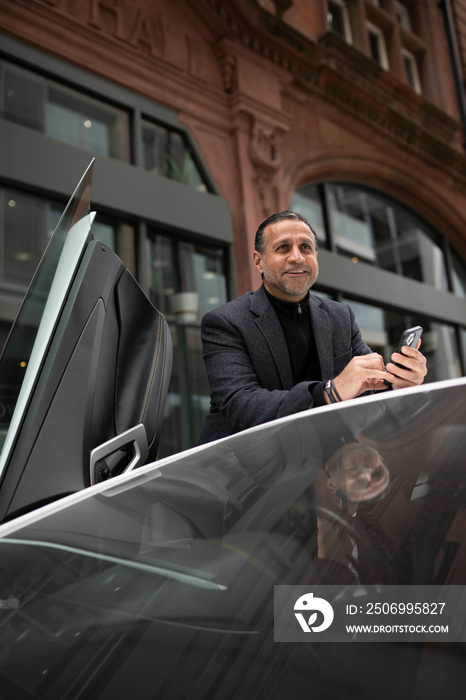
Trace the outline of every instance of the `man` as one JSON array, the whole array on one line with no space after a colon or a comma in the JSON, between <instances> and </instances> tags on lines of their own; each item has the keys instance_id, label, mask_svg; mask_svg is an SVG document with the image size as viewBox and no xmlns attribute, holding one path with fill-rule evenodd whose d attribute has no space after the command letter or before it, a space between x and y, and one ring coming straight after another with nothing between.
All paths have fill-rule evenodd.
<instances>
[{"instance_id":1,"label":"man","mask_svg":"<svg viewBox=\"0 0 466 700\"><path fill-rule=\"evenodd\" d=\"M204 358L211 390L211 408L203 426L199 442L204 443L274 419L328 403L355 398L367 391L378 391L387 389L387 382L398 388L421 384L427 372L425 359L418 349L403 347L403 357L395 352L385 369L383 357L372 352L362 339L352 311L347 305L317 297L308 293L318 276L318 256L316 236L307 220L299 214L285 210L271 216L259 226L255 240L254 263L264 282L257 291L248 293L206 314L200 324ZM393 362L402 363L404 367L398 368Z\"/></svg>"}]
</instances>

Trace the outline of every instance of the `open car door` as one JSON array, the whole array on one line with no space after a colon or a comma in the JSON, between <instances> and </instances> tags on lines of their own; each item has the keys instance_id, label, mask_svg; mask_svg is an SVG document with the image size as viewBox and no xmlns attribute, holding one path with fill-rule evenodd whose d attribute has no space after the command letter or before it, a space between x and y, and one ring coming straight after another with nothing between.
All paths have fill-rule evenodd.
<instances>
[{"instance_id":1,"label":"open car door","mask_svg":"<svg viewBox=\"0 0 466 700\"><path fill-rule=\"evenodd\" d=\"M0 403L8 408L0 420L0 522L48 502L155 459L172 365L171 337L165 318L149 301L137 283L116 255L91 235L90 195L93 166L92 160L67 205L38 267L9 336L0 359Z\"/></svg>"}]
</instances>

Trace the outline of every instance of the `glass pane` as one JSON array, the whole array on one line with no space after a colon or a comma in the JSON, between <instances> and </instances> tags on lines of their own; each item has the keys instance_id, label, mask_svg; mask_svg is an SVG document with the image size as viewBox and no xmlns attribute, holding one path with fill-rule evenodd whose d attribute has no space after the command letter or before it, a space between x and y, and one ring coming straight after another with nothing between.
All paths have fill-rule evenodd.
<instances>
[{"instance_id":1,"label":"glass pane","mask_svg":"<svg viewBox=\"0 0 466 700\"><path fill-rule=\"evenodd\" d=\"M150 298L154 305L172 321L170 325L173 343L173 366L166 407L166 412L159 449L159 456L165 456L196 445L204 418L210 407L210 393L202 353L199 324L205 312L228 301L225 268L225 254L223 250L183 242L153 232L148 238L147 254L150 267L148 271Z\"/></svg>"},{"instance_id":2,"label":"glass pane","mask_svg":"<svg viewBox=\"0 0 466 700\"><path fill-rule=\"evenodd\" d=\"M144 163L145 169L151 173L166 176L166 161L168 153L168 130L164 127L157 125L143 122L142 130L142 134L144 149Z\"/></svg>"},{"instance_id":3,"label":"glass pane","mask_svg":"<svg viewBox=\"0 0 466 700\"><path fill-rule=\"evenodd\" d=\"M0 445L2 449L0 461L0 474L5 465L11 447L36 380L36 376L41 364L75 271L90 235L90 184L93 170L90 165L68 203L35 273L0 359L0 376L2 380L0 404L10 406L13 411L0 426Z\"/></svg>"},{"instance_id":4,"label":"glass pane","mask_svg":"<svg viewBox=\"0 0 466 700\"><path fill-rule=\"evenodd\" d=\"M326 244L327 238L324 221L323 210L321 200L320 189L318 185L312 185L308 184L298 188L293 194L290 205L290 209L303 215L309 222L316 233L319 243Z\"/></svg>"},{"instance_id":5,"label":"glass pane","mask_svg":"<svg viewBox=\"0 0 466 700\"><path fill-rule=\"evenodd\" d=\"M466 262L460 257L456 251L452 250L452 274L453 292L457 295L463 298L466 298Z\"/></svg>"},{"instance_id":6,"label":"glass pane","mask_svg":"<svg viewBox=\"0 0 466 700\"><path fill-rule=\"evenodd\" d=\"M374 60L380 64L382 64L382 59L381 55L380 42L381 40L379 35L371 31L368 31L369 43L371 56Z\"/></svg>"},{"instance_id":7,"label":"glass pane","mask_svg":"<svg viewBox=\"0 0 466 700\"><path fill-rule=\"evenodd\" d=\"M148 272L149 297L152 302L161 312L167 316L171 313L171 308L170 299L177 289L176 272L171 239L165 236L152 234L147 239L147 259L149 267Z\"/></svg>"},{"instance_id":8,"label":"glass pane","mask_svg":"<svg viewBox=\"0 0 466 700\"><path fill-rule=\"evenodd\" d=\"M210 409L210 390L202 355L202 346L199 329L195 326L170 324L173 343L173 366L166 405L164 419L158 453L158 458L170 455L196 445L205 417Z\"/></svg>"},{"instance_id":9,"label":"glass pane","mask_svg":"<svg viewBox=\"0 0 466 700\"><path fill-rule=\"evenodd\" d=\"M130 143L129 116L125 111L38 76L31 72L6 65L4 87L5 118L35 129L61 141L89 150L96 154L130 162Z\"/></svg>"},{"instance_id":10,"label":"glass pane","mask_svg":"<svg viewBox=\"0 0 466 700\"><path fill-rule=\"evenodd\" d=\"M44 131L44 113L45 85L28 72L17 69L6 67L4 73L3 99L4 107L4 117L8 120L40 131Z\"/></svg>"},{"instance_id":11,"label":"glass pane","mask_svg":"<svg viewBox=\"0 0 466 700\"><path fill-rule=\"evenodd\" d=\"M461 337L462 351L463 355L462 360L463 364L463 368L466 368L466 331L465 327L460 329Z\"/></svg>"},{"instance_id":12,"label":"glass pane","mask_svg":"<svg viewBox=\"0 0 466 700\"><path fill-rule=\"evenodd\" d=\"M371 348L375 352L379 352L387 361L389 356L388 352L389 348L389 330L387 326L384 309L376 306L348 299L343 299L344 303L348 304L354 312L356 320L364 340Z\"/></svg>"},{"instance_id":13,"label":"glass pane","mask_svg":"<svg viewBox=\"0 0 466 700\"><path fill-rule=\"evenodd\" d=\"M208 188L196 164L189 147L180 133L162 126L143 120L142 127L142 134L144 150L144 161L145 169L152 173L158 174L190 186L201 191L206 191Z\"/></svg>"},{"instance_id":14,"label":"glass pane","mask_svg":"<svg viewBox=\"0 0 466 700\"><path fill-rule=\"evenodd\" d=\"M403 329L417 325L421 325L424 330L422 338L421 350L427 359L428 372L425 381L430 382L459 377L462 373L457 340L454 327L449 325L435 322L425 317L416 315L412 317L393 311L347 299L345 303L349 304L355 313L355 317L364 339L374 352L380 353L388 363L392 353L396 350Z\"/></svg>"},{"instance_id":15,"label":"glass pane","mask_svg":"<svg viewBox=\"0 0 466 700\"><path fill-rule=\"evenodd\" d=\"M116 253L116 235L115 226L110 223L105 222L97 219L93 222L93 234L94 238L102 243Z\"/></svg>"},{"instance_id":16,"label":"glass pane","mask_svg":"<svg viewBox=\"0 0 466 700\"><path fill-rule=\"evenodd\" d=\"M182 406L180 381L182 378L180 375L180 357L179 328L173 323L169 324L173 345L173 361L172 372L166 401L164 417L159 444L158 453L158 458L160 458L171 455L183 449L185 442L183 439L183 426L187 415L189 420L189 411L188 406Z\"/></svg>"},{"instance_id":17,"label":"glass pane","mask_svg":"<svg viewBox=\"0 0 466 700\"><path fill-rule=\"evenodd\" d=\"M328 5L329 13L329 19L331 24L332 30L336 32L340 36L344 39L346 39L345 25L344 10L343 6L336 2L329 1Z\"/></svg>"},{"instance_id":18,"label":"glass pane","mask_svg":"<svg viewBox=\"0 0 466 700\"><path fill-rule=\"evenodd\" d=\"M202 426L210 407L210 390L202 354L202 345L200 335L198 330L192 327L186 327L186 337L188 368L189 382L189 394L191 405L191 423L192 439L191 444L195 445L201 430Z\"/></svg>"},{"instance_id":19,"label":"glass pane","mask_svg":"<svg viewBox=\"0 0 466 700\"><path fill-rule=\"evenodd\" d=\"M367 198L364 192L346 185L328 185L331 224L335 242L340 252L360 258L367 262L375 262L374 241L374 233L370 225L367 207Z\"/></svg>"},{"instance_id":20,"label":"glass pane","mask_svg":"<svg viewBox=\"0 0 466 700\"><path fill-rule=\"evenodd\" d=\"M343 254L351 256L412 279L426 283L438 289L447 289L447 277L443 252L437 242L438 234L425 222L405 207L377 193L347 184L329 184L330 220L338 250Z\"/></svg>"},{"instance_id":21,"label":"glass pane","mask_svg":"<svg viewBox=\"0 0 466 700\"><path fill-rule=\"evenodd\" d=\"M103 103L60 86L49 88L48 99L46 106L46 133L55 138L91 151L95 154L116 158L130 163L129 135L129 119L126 113Z\"/></svg>"},{"instance_id":22,"label":"glass pane","mask_svg":"<svg viewBox=\"0 0 466 700\"><path fill-rule=\"evenodd\" d=\"M462 376L462 371L457 340L454 326L435 322L421 318L418 322L424 329L421 349L427 360L428 374L425 381L433 382Z\"/></svg>"},{"instance_id":23,"label":"glass pane","mask_svg":"<svg viewBox=\"0 0 466 700\"><path fill-rule=\"evenodd\" d=\"M227 298L224 252L220 250L202 248L193 244L179 243L179 251L181 286L181 293L194 293L198 296L196 300L192 295L193 302L188 302L188 306L193 303L197 311L197 320L201 319L206 312L226 302Z\"/></svg>"},{"instance_id":24,"label":"glass pane","mask_svg":"<svg viewBox=\"0 0 466 700\"><path fill-rule=\"evenodd\" d=\"M51 232L50 211L50 206L48 202L40 198L9 188L1 188L0 193L0 284L17 285L25 289L30 282L46 245Z\"/></svg>"}]
</instances>

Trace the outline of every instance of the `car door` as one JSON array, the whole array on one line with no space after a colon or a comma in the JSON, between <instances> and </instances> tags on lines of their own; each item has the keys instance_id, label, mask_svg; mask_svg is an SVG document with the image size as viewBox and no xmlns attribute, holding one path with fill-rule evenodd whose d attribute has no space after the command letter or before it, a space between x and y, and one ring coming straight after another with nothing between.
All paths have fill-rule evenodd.
<instances>
[{"instance_id":1,"label":"car door","mask_svg":"<svg viewBox=\"0 0 466 700\"><path fill-rule=\"evenodd\" d=\"M4 520L155 458L171 369L172 355L171 337L164 317L149 301L137 283L119 259L109 248L93 238L91 228L94 214L89 211L93 165L92 161L81 178L63 213L35 274L0 358L0 380L1 404L6 407L0 428L0 521Z\"/></svg>"}]
</instances>

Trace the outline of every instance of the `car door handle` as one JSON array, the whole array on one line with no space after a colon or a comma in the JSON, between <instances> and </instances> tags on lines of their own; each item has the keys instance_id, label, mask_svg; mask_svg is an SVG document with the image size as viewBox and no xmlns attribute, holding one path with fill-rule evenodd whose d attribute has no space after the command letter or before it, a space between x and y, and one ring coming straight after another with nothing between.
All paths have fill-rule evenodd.
<instances>
[{"instance_id":1,"label":"car door handle","mask_svg":"<svg viewBox=\"0 0 466 700\"><path fill-rule=\"evenodd\" d=\"M107 475L103 477L98 471L98 463L102 460L107 458L119 450L132 451L132 458L129 464L121 470L121 473L127 472L143 464L148 455L148 446L147 437L144 425L142 423L135 426L96 447L91 451L90 460L90 483L93 485L101 481L114 475L107 467Z\"/></svg>"}]
</instances>

